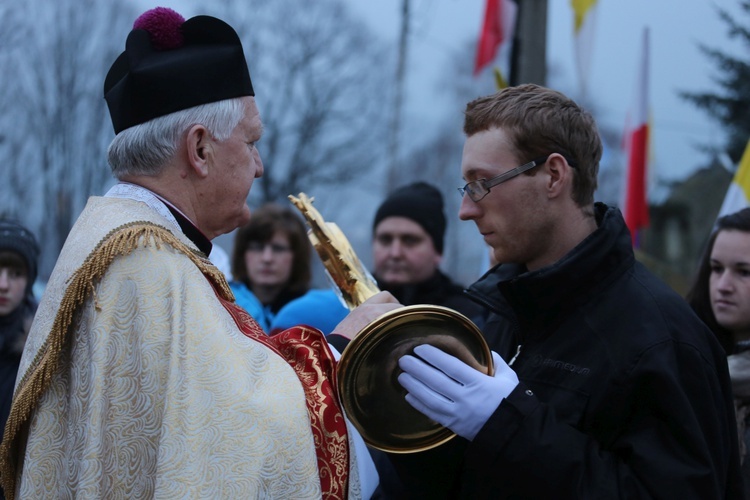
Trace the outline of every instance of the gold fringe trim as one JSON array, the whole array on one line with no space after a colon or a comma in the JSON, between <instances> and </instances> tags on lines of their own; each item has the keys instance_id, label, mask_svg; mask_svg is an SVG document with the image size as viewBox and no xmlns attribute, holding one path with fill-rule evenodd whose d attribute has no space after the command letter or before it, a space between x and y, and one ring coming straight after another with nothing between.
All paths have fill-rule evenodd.
<instances>
[{"instance_id":1,"label":"gold fringe trim","mask_svg":"<svg viewBox=\"0 0 750 500\"><path fill-rule=\"evenodd\" d=\"M11 409L0 448L0 482L8 500L14 500L21 430L28 420L42 395L50 385L52 379L58 368L59 359L67 340L77 312L89 297L94 295L95 287L116 257L128 255L136 248L154 245L158 249L165 244L188 256L225 299L234 302L234 297L222 272L215 267L203 253L194 250L183 243L166 228L149 222L140 221L120 226L104 237L70 278L55 318L51 331L21 380L15 392Z\"/></svg>"}]
</instances>

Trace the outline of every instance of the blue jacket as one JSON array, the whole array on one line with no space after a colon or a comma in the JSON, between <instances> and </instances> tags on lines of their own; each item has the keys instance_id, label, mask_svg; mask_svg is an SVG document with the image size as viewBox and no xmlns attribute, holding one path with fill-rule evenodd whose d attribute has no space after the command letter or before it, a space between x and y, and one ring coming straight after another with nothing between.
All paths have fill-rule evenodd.
<instances>
[{"instance_id":1,"label":"blue jacket","mask_svg":"<svg viewBox=\"0 0 750 500\"><path fill-rule=\"evenodd\" d=\"M235 300L238 305L246 310L258 323L265 332L269 334L273 315L270 306L264 306L248 287L244 283L237 281L232 281L228 284L235 296Z\"/></svg>"},{"instance_id":2,"label":"blue jacket","mask_svg":"<svg viewBox=\"0 0 750 500\"><path fill-rule=\"evenodd\" d=\"M235 296L236 303L247 311L259 324L267 334L273 334L285 329L295 326L302 325L310 326L318 329L326 335L332 332L335 327L350 312L341 302L333 290L324 290L312 289L301 295L294 295L286 294L276 300L273 304L263 305L260 301L246 285L237 281L233 281L229 284Z\"/></svg>"},{"instance_id":3,"label":"blue jacket","mask_svg":"<svg viewBox=\"0 0 750 500\"><path fill-rule=\"evenodd\" d=\"M331 289L312 289L303 295L289 302L280 309L271 322L271 334L294 326L303 325L315 327L326 335L331 334L338 323L350 312L342 303L335 291Z\"/></svg>"}]
</instances>

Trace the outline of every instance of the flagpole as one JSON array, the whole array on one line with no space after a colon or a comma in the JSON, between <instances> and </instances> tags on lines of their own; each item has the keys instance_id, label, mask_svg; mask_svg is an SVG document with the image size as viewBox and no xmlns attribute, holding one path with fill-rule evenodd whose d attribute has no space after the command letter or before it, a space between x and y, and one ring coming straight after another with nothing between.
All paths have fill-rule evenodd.
<instances>
[{"instance_id":1,"label":"flagpole","mask_svg":"<svg viewBox=\"0 0 750 500\"><path fill-rule=\"evenodd\" d=\"M390 191L395 187L399 177L400 147L400 135L406 67L408 48L408 38L410 15L409 10L409 0L402 0L402 17L397 66L396 71L394 85L394 96L391 120L390 133L390 159L387 178L387 190Z\"/></svg>"},{"instance_id":2,"label":"flagpole","mask_svg":"<svg viewBox=\"0 0 750 500\"><path fill-rule=\"evenodd\" d=\"M518 85L524 83L535 83L541 85L546 85L546 53L547 31L547 0L518 0L517 22L512 53L510 85Z\"/></svg>"}]
</instances>

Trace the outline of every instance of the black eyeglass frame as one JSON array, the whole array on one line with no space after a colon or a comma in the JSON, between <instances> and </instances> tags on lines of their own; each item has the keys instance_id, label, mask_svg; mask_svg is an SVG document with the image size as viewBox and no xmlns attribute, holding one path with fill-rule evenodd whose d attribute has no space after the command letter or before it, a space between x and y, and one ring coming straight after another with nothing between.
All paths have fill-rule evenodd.
<instances>
[{"instance_id":1,"label":"black eyeglass frame","mask_svg":"<svg viewBox=\"0 0 750 500\"><path fill-rule=\"evenodd\" d=\"M537 166L544 164L553 153L551 153L545 156L535 159L527 163L498 175L490 179L480 179L469 182L463 187L457 188L462 197L466 194L475 202L479 202L489 193L491 188L509 180ZM572 168L577 168L576 163L566 159Z\"/></svg>"}]
</instances>

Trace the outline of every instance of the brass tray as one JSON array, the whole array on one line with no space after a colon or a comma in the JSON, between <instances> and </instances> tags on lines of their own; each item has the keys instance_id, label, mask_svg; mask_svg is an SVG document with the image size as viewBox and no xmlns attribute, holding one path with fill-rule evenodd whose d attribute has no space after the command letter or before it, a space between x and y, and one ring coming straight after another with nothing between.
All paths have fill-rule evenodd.
<instances>
[{"instance_id":1,"label":"brass tray","mask_svg":"<svg viewBox=\"0 0 750 500\"><path fill-rule=\"evenodd\" d=\"M397 364L400 357L411 352L415 346L427 343L446 351L485 373L492 374L491 352L481 332L476 325L459 312L445 307L430 305L412 305L386 313L367 325L347 346L342 354L337 369L339 394L347 416L370 446L391 453L411 453L430 449L446 442L456 436L453 432L423 415L409 405L405 399L406 392L398 382L397 378L401 371Z\"/></svg>"},{"instance_id":2,"label":"brass tray","mask_svg":"<svg viewBox=\"0 0 750 500\"><path fill-rule=\"evenodd\" d=\"M411 351L417 345L428 343L444 350L485 373L492 374L492 364L490 350L481 332L473 322L457 311L436 305L413 305L397 309L378 317L364 328L345 348L337 365L337 385L341 402L349 419L369 446L392 453L410 453L422 451L438 446L454 437L453 432L428 418L411 407L405 400L406 392L396 380L399 374L398 359ZM335 223L326 222L312 204L313 199L300 192L299 197L289 196L290 201L300 210L310 228L308 236L332 280L337 286L346 305L352 310L380 291L375 281L362 264L345 236Z\"/></svg>"}]
</instances>

